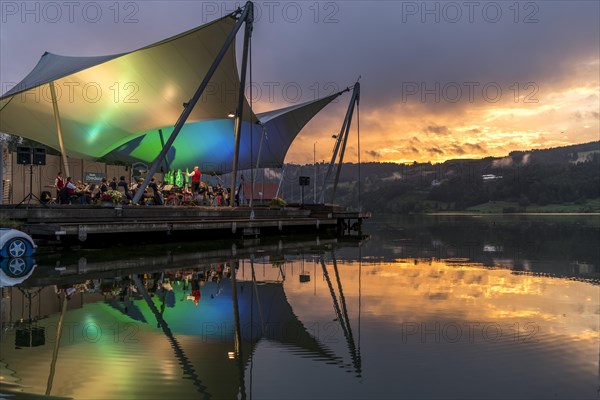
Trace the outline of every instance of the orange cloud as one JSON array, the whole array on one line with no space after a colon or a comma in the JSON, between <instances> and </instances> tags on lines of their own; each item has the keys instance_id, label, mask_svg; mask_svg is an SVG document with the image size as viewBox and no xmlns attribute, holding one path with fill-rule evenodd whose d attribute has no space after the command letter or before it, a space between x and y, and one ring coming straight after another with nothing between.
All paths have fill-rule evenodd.
<instances>
[{"instance_id":1,"label":"orange cloud","mask_svg":"<svg viewBox=\"0 0 600 400\"><path fill-rule=\"evenodd\" d=\"M445 104L422 102L420 98L405 102L400 99L394 103L371 109L367 100L361 102L361 161L399 162L439 162L459 158L480 158L488 156L502 156L511 151L555 147L600 140L599 116L600 102L599 78L600 74L599 61L595 60L573 63L570 77L563 76L553 81L504 88L502 97L497 101L463 99L455 104ZM325 116L317 116L301 133L287 155L286 162L312 163L314 142L318 141L317 160L330 160L334 143L331 134L340 130L348 98L343 96L341 101L332 110L324 109ZM357 147L356 115L352 127L349 143ZM356 152L348 152L344 161L357 162Z\"/></svg>"}]
</instances>

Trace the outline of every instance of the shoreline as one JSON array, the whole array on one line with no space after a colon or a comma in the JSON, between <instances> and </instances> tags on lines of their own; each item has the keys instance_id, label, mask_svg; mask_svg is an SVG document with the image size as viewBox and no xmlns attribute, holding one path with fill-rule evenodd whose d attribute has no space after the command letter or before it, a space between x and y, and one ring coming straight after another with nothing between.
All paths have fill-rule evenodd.
<instances>
[{"instance_id":1,"label":"shoreline","mask_svg":"<svg viewBox=\"0 0 600 400\"><path fill-rule=\"evenodd\" d=\"M526 212L504 213L497 213L469 212L462 211L460 212L447 212L425 213L420 215L443 216L514 216L581 216L600 216L600 212L591 212L587 213L583 212Z\"/></svg>"}]
</instances>

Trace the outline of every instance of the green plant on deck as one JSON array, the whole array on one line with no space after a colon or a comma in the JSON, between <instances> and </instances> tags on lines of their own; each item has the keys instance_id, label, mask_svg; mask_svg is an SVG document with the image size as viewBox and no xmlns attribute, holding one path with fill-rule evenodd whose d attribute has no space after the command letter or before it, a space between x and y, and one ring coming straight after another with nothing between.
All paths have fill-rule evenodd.
<instances>
[{"instance_id":1,"label":"green plant on deck","mask_svg":"<svg viewBox=\"0 0 600 400\"><path fill-rule=\"evenodd\" d=\"M109 190L100 194L101 198L104 201L111 202L116 204L120 202L123 198L123 194L120 192L116 190Z\"/></svg>"},{"instance_id":2,"label":"green plant on deck","mask_svg":"<svg viewBox=\"0 0 600 400\"><path fill-rule=\"evenodd\" d=\"M282 198L276 197L272 199L270 205L272 207L282 207L286 206L287 203Z\"/></svg>"},{"instance_id":3,"label":"green plant on deck","mask_svg":"<svg viewBox=\"0 0 600 400\"><path fill-rule=\"evenodd\" d=\"M6 228L19 229L21 228L22 222L14 220L0 218L0 227Z\"/></svg>"}]
</instances>

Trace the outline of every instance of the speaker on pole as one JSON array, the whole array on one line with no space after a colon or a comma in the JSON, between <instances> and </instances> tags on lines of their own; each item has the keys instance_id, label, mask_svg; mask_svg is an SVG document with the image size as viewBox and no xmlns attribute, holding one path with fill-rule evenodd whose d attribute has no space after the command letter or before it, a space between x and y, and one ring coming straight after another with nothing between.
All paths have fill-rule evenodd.
<instances>
[{"instance_id":1,"label":"speaker on pole","mask_svg":"<svg viewBox=\"0 0 600 400\"><path fill-rule=\"evenodd\" d=\"M36 148L34 149L33 158L33 164L38 165L46 165L46 149L44 148Z\"/></svg>"},{"instance_id":2,"label":"speaker on pole","mask_svg":"<svg viewBox=\"0 0 600 400\"><path fill-rule=\"evenodd\" d=\"M17 164L27 165L32 164L32 149L28 147L17 147Z\"/></svg>"}]
</instances>

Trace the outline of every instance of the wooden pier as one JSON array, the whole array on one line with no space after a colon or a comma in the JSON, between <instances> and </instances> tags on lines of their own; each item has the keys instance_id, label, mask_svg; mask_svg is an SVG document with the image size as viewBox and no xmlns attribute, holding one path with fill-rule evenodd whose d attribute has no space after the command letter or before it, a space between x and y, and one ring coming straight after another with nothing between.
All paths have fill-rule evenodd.
<instances>
[{"instance_id":1,"label":"wooden pier","mask_svg":"<svg viewBox=\"0 0 600 400\"><path fill-rule=\"evenodd\" d=\"M14 220L20 223L20 229L37 239L56 240L63 242L76 242L85 243L97 238L118 240L153 236L158 238L191 234L195 237L258 237L264 235L288 235L296 233L311 233L328 232L340 236L361 232L363 220L370 217L370 213L356 212L337 206L316 205L290 206L274 209L267 207L233 207L173 206L118 206L109 208L93 205L78 205L51 206L47 207L35 205L26 207L4 206L0 207L0 218Z\"/></svg>"}]
</instances>

